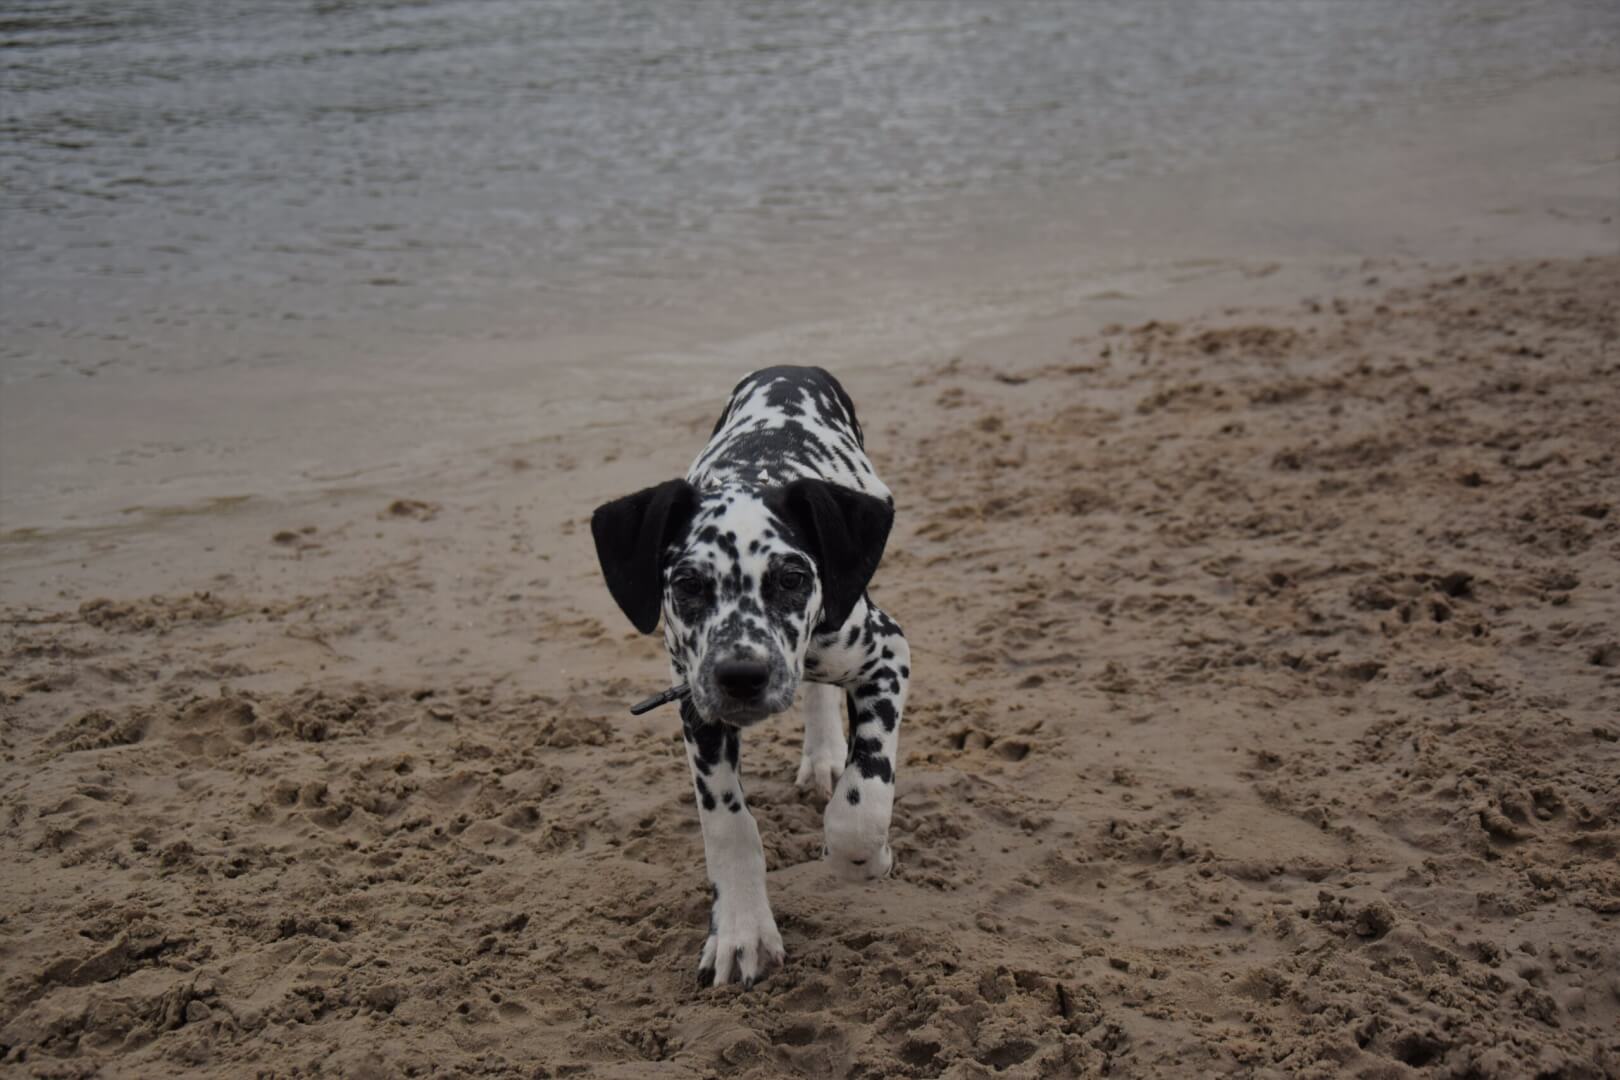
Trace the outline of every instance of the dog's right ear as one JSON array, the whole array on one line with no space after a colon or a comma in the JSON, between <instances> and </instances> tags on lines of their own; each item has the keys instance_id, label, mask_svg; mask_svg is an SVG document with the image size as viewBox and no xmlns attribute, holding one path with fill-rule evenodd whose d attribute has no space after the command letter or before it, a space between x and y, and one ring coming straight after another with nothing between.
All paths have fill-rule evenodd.
<instances>
[{"instance_id":1,"label":"dog's right ear","mask_svg":"<svg viewBox=\"0 0 1620 1080\"><path fill-rule=\"evenodd\" d=\"M697 490L684 479L669 481L602 505L592 515L592 532L602 572L611 594L638 631L651 634L658 624L662 589L662 559L666 547L690 522L698 503Z\"/></svg>"}]
</instances>

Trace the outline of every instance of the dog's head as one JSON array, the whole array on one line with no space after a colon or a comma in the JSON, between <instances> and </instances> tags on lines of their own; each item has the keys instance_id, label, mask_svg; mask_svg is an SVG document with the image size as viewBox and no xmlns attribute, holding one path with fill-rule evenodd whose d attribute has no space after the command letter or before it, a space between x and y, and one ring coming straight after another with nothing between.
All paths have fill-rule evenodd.
<instances>
[{"instance_id":1,"label":"dog's head","mask_svg":"<svg viewBox=\"0 0 1620 1080\"><path fill-rule=\"evenodd\" d=\"M754 489L734 485L701 492L685 480L673 480L603 505L593 514L592 531L603 573L612 595L640 633L653 633L662 612L667 648L678 675L690 685L692 701L704 719L743 727L787 708L794 700L812 633L836 630L848 619L879 563L893 517L891 502L815 479L800 479L779 487Z\"/></svg>"}]
</instances>

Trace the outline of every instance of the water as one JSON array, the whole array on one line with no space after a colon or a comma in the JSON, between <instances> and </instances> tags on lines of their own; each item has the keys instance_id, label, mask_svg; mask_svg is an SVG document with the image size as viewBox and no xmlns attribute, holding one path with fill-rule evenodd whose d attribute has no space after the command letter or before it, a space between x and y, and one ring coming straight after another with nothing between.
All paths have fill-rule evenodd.
<instances>
[{"instance_id":1,"label":"water","mask_svg":"<svg viewBox=\"0 0 1620 1080\"><path fill-rule=\"evenodd\" d=\"M5 183L0 192L0 378L11 381L217 366L320 362L359 332L375 351L413 340L485 335L536 339L672 312L747 282L773 282L777 295L838 278L867 252L943 250L970 230L962 209L1110 179L1183 170L1244 147L1277 144L1357 118L1616 64L1620 8L1609 0L1089 0L731 0L423 0L391 3L242 0L22 0L0 19L0 92Z\"/></svg>"}]
</instances>

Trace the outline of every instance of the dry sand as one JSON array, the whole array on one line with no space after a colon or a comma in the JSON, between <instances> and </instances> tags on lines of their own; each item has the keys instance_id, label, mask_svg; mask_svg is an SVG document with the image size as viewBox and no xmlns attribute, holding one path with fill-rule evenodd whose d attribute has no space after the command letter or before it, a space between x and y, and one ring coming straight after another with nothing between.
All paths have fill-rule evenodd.
<instances>
[{"instance_id":1,"label":"dry sand","mask_svg":"<svg viewBox=\"0 0 1620 1080\"><path fill-rule=\"evenodd\" d=\"M869 888L835 883L820 862L820 806L792 786L800 729L790 715L749 736L743 753L789 963L752 992L698 989L694 976L707 913L700 837L673 713L630 719L623 706L664 685L659 649L624 626L598 582L584 522L596 501L680 470L705 433L719 398L531 442L434 491L355 489L296 505L217 501L167 519L58 535L10 534L4 618L0 1055L20 1075L951 1076L1615 1076L1620 1067L1620 258L1440 267L1369 263L1335 291L1301 301L1276 277L1251 280L1248 305L1081 334L1061 320L913 368L850 375L877 465L899 495L901 521L873 591L915 642L914 702L903 726L894 878Z\"/></svg>"}]
</instances>

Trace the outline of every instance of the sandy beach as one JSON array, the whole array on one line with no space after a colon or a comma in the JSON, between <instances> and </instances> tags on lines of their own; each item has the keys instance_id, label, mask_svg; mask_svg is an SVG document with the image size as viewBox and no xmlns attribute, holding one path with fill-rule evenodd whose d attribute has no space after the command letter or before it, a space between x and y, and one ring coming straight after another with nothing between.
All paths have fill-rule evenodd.
<instances>
[{"instance_id":1,"label":"sandy beach","mask_svg":"<svg viewBox=\"0 0 1620 1080\"><path fill-rule=\"evenodd\" d=\"M0 809L0 1060L30 1076L1000 1077L1145 1076L1596 1078L1620 1074L1620 289L1614 150L1586 138L1613 85L1582 85L1584 129L1520 131L1526 115L1567 115L1568 90L1499 104L1467 139L1475 157L1390 147L1356 179L1387 183L1314 210L1299 186L1283 221L1317 220L1324 232L1195 251L1108 249L1156 285L1077 284L990 325L931 326L919 307L833 365L860 407L873 460L897 494L899 521L872 592L907 628L917 669L902 731L892 879L868 887L836 883L821 862L821 805L793 786L802 730L791 713L751 732L742 751L788 963L752 991L695 985L708 907L696 813L672 711L631 718L625 706L665 685L661 648L626 625L599 580L586 523L596 503L685 470L746 357L576 375L549 384L543 423L400 465L358 439L237 453L228 476L298 474L263 491L185 483L180 498L146 499L163 471L129 450L135 495L119 510L116 425L92 429L82 468L48 425L49 387L10 406L54 450L22 449L7 476L67 476L10 511L0 549ZM910 334L903 361L855 356ZM1342 235L1388 237L1346 252Z\"/></svg>"}]
</instances>

